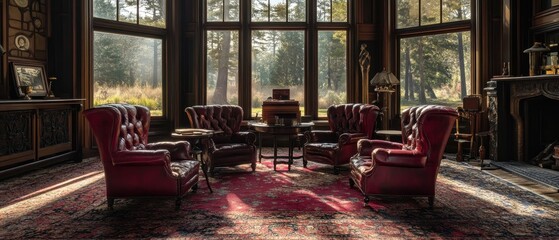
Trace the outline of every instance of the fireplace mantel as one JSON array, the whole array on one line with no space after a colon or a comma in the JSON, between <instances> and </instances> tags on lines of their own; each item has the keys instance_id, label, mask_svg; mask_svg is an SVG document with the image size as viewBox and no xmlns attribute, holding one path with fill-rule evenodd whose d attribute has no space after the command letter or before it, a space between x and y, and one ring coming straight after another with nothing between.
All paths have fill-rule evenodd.
<instances>
[{"instance_id":1,"label":"fireplace mantel","mask_svg":"<svg viewBox=\"0 0 559 240\"><path fill-rule=\"evenodd\" d=\"M496 77L491 79L487 84L486 90L488 98L488 114L490 129L490 148L489 152L491 159L498 161L529 161L525 147L525 119L521 113L521 102L528 99L543 96L550 99L559 100L559 75L540 75L538 76L512 77Z\"/></svg>"}]
</instances>

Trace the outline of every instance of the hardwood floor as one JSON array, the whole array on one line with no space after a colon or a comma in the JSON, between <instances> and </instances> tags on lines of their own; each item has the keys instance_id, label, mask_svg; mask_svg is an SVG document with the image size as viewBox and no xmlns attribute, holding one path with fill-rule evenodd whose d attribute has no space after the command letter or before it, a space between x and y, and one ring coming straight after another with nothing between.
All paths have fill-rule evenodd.
<instances>
[{"instance_id":1,"label":"hardwood floor","mask_svg":"<svg viewBox=\"0 0 559 240\"><path fill-rule=\"evenodd\" d=\"M514 184L537 194L547 199L556 203L559 203L559 191L556 189L548 186L529 179L507 171L500 169L496 169L494 170L482 170L485 172L492 175ZM472 160L468 162L468 163L474 166L479 166L479 161Z\"/></svg>"},{"instance_id":2,"label":"hardwood floor","mask_svg":"<svg viewBox=\"0 0 559 240\"><path fill-rule=\"evenodd\" d=\"M556 203L559 203L559 192L555 189L545 185L536 182L531 180L506 171L501 169L495 170L482 170L487 173L495 176L524 188L537 194Z\"/></svg>"}]
</instances>

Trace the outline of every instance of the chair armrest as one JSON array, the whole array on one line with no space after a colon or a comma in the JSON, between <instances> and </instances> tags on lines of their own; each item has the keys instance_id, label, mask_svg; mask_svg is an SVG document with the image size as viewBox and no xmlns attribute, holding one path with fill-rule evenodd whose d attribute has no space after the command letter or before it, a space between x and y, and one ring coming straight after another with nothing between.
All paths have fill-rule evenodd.
<instances>
[{"instance_id":1,"label":"chair armrest","mask_svg":"<svg viewBox=\"0 0 559 240\"><path fill-rule=\"evenodd\" d=\"M318 142L327 143L337 143L339 138L337 133L327 130L313 130L311 131L306 131L305 134L306 139L308 143Z\"/></svg>"},{"instance_id":2,"label":"chair armrest","mask_svg":"<svg viewBox=\"0 0 559 240\"><path fill-rule=\"evenodd\" d=\"M170 165L170 155L169 151L165 150L135 150L131 151L119 151L113 154L113 166L135 166L158 165Z\"/></svg>"},{"instance_id":3,"label":"chair armrest","mask_svg":"<svg viewBox=\"0 0 559 240\"><path fill-rule=\"evenodd\" d=\"M149 143L145 145L147 150L157 150L161 149L168 150L170 153L172 162L173 161L180 160L193 159L190 151L191 149L190 143L187 141L178 141L176 142L165 142Z\"/></svg>"},{"instance_id":4,"label":"chair armrest","mask_svg":"<svg viewBox=\"0 0 559 240\"><path fill-rule=\"evenodd\" d=\"M425 167L427 158L427 156L419 151L413 150L390 149L376 148L372 154L372 158L376 165L381 166L401 167L410 168L420 168Z\"/></svg>"},{"instance_id":5,"label":"chair armrest","mask_svg":"<svg viewBox=\"0 0 559 240\"><path fill-rule=\"evenodd\" d=\"M238 133L233 133L231 136L231 140L234 142L241 143L245 143L249 145L254 145L256 140L256 134L255 134L252 132L236 132Z\"/></svg>"},{"instance_id":6,"label":"chair armrest","mask_svg":"<svg viewBox=\"0 0 559 240\"><path fill-rule=\"evenodd\" d=\"M400 143L387 141L383 140L378 140L362 139L357 142L358 152L360 156L370 156L374 150L378 148L393 149L402 149L404 145Z\"/></svg>"},{"instance_id":7,"label":"chair armrest","mask_svg":"<svg viewBox=\"0 0 559 240\"><path fill-rule=\"evenodd\" d=\"M344 133L339 136L338 141L339 146L340 146L348 144L356 144L359 140L363 139L367 139L367 135L363 133Z\"/></svg>"}]
</instances>

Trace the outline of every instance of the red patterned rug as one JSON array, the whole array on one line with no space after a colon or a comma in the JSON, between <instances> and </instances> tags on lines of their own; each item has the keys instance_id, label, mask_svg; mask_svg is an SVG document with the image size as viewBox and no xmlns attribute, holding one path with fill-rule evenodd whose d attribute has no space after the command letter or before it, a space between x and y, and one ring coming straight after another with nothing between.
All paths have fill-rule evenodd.
<instances>
[{"instance_id":1,"label":"red patterned rug","mask_svg":"<svg viewBox=\"0 0 559 240\"><path fill-rule=\"evenodd\" d=\"M559 205L465 164L444 160L439 175L434 209L428 209L427 198L373 198L367 208L362 207L362 197L358 190L349 188L347 171L334 175L330 166L309 163L309 169L304 169L299 159L289 172L286 165L278 165L278 171L274 173L271 161L266 160L259 164L255 173L251 173L249 166L220 170L210 179L214 193L210 193L202 177L197 192L187 194L180 210L175 212L173 199L116 199L114 211L107 210L103 173L99 159L90 159L80 163L65 163L0 182L0 239L43 239L48 238L69 239L126 238L237 239L291 239L340 238L347 239L426 238L432 239L453 238L459 239L498 238L506 239L547 238L559 238Z\"/></svg>"}]
</instances>

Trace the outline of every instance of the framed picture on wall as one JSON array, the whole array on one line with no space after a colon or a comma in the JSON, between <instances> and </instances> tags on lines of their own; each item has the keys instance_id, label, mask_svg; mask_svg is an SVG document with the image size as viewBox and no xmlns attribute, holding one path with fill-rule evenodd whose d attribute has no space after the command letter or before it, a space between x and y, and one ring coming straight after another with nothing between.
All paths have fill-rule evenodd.
<instances>
[{"instance_id":1,"label":"framed picture on wall","mask_svg":"<svg viewBox=\"0 0 559 240\"><path fill-rule=\"evenodd\" d=\"M31 93L29 93L29 96L34 97L45 97L47 94L46 75L44 66L39 64L35 65L35 64L12 63L11 66L16 95L18 97L22 97L26 95L21 91L21 86L31 86Z\"/></svg>"}]
</instances>

